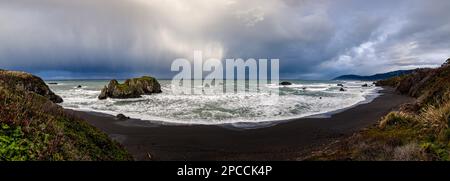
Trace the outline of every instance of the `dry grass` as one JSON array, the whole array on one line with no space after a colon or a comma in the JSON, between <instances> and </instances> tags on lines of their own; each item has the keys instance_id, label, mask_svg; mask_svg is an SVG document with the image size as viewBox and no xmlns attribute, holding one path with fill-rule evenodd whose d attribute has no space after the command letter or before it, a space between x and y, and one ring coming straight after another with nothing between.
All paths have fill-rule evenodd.
<instances>
[{"instance_id":1,"label":"dry grass","mask_svg":"<svg viewBox=\"0 0 450 181\"><path fill-rule=\"evenodd\" d=\"M12 71L0 70L0 75L3 75L11 77L16 77L24 79L31 78L33 77L33 75L25 72L17 71Z\"/></svg>"},{"instance_id":2,"label":"dry grass","mask_svg":"<svg viewBox=\"0 0 450 181\"><path fill-rule=\"evenodd\" d=\"M450 116L450 102L447 102L439 106L437 106L429 105L425 107L419 117L420 122L421 122L426 130L423 131L431 132L431 133L436 135L440 139L444 139L444 140L448 139L446 133L448 129L449 120Z\"/></svg>"},{"instance_id":3,"label":"dry grass","mask_svg":"<svg viewBox=\"0 0 450 181\"><path fill-rule=\"evenodd\" d=\"M395 112L390 112L389 114L382 118L379 124L379 128L382 129L384 129L389 126L404 125L412 124L416 123L416 119L418 119L413 115L408 113L393 111Z\"/></svg>"},{"instance_id":4,"label":"dry grass","mask_svg":"<svg viewBox=\"0 0 450 181\"><path fill-rule=\"evenodd\" d=\"M382 118L377 126L368 129L358 133L334 145L329 146L323 151L314 153L306 159L319 160L362 160L381 161L385 160L402 161L439 160L450 160L450 144L449 140L450 136L450 131L448 127L450 114L450 101L438 106L429 105L424 107L420 114L408 113L400 111L391 112Z\"/></svg>"},{"instance_id":5,"label":"dry grass","mask_svg":"<svg viewBox=\"0 0 450 181\"><path fill-rule=\"evenodd\" d=\"M393 151L393 160L398 161L418 161L423 160L426 154L423 148L418 144L413 142L402 146L396 147Z\"/></svg>"}]
</instances>

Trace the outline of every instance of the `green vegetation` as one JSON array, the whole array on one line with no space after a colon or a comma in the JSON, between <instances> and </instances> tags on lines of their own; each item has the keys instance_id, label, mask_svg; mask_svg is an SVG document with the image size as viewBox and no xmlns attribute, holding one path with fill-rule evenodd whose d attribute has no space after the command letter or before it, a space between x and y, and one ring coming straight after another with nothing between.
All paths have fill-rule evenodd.
<instances>
[{"instance_id":1,"label":"green vegetation","mask_svg":"<svg viewBox=\"0 0 450 181\"><path fill-rule=\"evenodd\" d=\"M0 123L0 160L26 160L31 159L29 158L35 155L31 154L27 154L33 144L31 141L24 137L24 133L22 131L21 127L17 127L13 128L9 126L6 124Z\"/></svg>"},{"instance_id":2,"label":"green vegetation","mask_svg":"<svg viewBox=\"0 0 450 181\"><path fill-rule=\"evenodd\" d=\"M143 76L139 78L137 78L129 79L125 81L125 84L130 84L130 82L149 82L154 83L158 81L153 77L147 76Z\"/></svg>"},{"instance_id":3,"label":"green vegetation","mask_svg":"<svg viewBox=\"0 0 450 181\"><path fill-rule=\"evenodd\" d=\"M417 97L417 101L413 104L408 104L404 105L397 111L391 112L381 119L378 125L362 131L348 138L339 141L329 146L322 151L313 153L308 159L315 160L446 160L450 160L450 131L449 127L450 121L450 66L443 66L436 69L426 69L418 70L414 73L384 80L377 83L379 85L396 87L398 92L412 96Z\"/></svg>"},{"instance_id":4,"label":"green vegetation","mask_svg":"<svg viewBox=\"0 0 450 181\"><path fill-rule=\"evenodd\" d=\"M132 160L132 158L123 147L111 139L104 133L89 124L85 121L66 113L63 108L55 104L47 98L36 93L24 90L19 90L0 79L0 160Z\"/></svg>"},{"instance_id":5,"label":"green vegetation","mask_svg":"<svg viewBox=\"0 0 450 181\"><path fill-rule=\"evenodd\" d=\"M132 91L129 85L124 83L122 84L119 83L115 85L117 89L121 90L119 91L128 92L132 92Z\"/></svg>"},{"instance_id":6,"label":"green vegetation","mask_svg":"<svg viewBox=\"0 0 450 181\"><path fill-rule=\"evenodd\" d=\"M155 78L147 76L143 76L139 78L136 78L128 79L123 83L118 83L116 80L114 84L119 90L127 92L133 92L135 88L136 85L140 84L144 84L144 82L147 84L152 85L158 82L157 81Z\"/></svg>"}]
</instances>

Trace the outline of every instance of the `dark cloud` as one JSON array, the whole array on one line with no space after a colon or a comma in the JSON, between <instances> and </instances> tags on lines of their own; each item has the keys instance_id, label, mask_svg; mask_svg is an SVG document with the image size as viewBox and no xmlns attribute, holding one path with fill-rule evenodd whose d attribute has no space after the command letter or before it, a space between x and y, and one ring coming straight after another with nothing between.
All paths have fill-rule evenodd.
<instances>
[{"instance_id":1,"label":"dark cloud","mask_svg":"<svg viewBox=\"0 0 450 181\"><path fill-rule=\"evenodd\" d=\"M175 58L185 57L191 58L194 50L203 50L205 57L230 58L279 58L282 78L323 79L346 73L370 74L385 71L426 66L437 66L450 56L450 1L444 0L420 1L422 0L374 1L344 0L340 1L314 0L271 0L262 2L258 0L218 0L213 2L206 0L185 1L181 0L47 0L0 0L0 68L17 69L37 73L47 78L99 78L124 77L147 73L166 78L171 78L170 65Z\"/></svg>"}]
</instances>

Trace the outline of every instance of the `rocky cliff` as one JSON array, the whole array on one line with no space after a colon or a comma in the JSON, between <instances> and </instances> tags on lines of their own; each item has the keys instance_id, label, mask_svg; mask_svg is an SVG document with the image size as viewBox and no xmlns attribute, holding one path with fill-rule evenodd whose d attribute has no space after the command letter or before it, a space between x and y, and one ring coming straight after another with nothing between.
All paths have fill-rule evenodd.
<instances>
[{"instance_id":1,"label":"rocky cliff","mask_svg":"<svg viewBox=\"0 0 450 181\"><path fill-rule=\"evenodd\" d=\"M446 100L449 95L450 91L450 59L446 59L448 60L440 67L433 69L428 68L420 69L416 69L413 73L380 81L376 82L376 85L381 86L391 86L395 87L397 92L403 94L418 98L417 99L417 103L421 105L432 104L440 103Z\"/></svg>"},{"instance_id":2,"label":"rocky cliff","mask_svg":"<svg viewBox=\"0 0 450 181\"><path fill-rule=\"evenodd\" d=\"M45 97L55 103L59 103L63 102L63 99L59 96L53 93L41 78L38 77L28 73L16 71L12 71L0 70L0 80L4 85L8 85L13 88L20 90L26 91L30 91Z\"/></svg>"}]
</instances>

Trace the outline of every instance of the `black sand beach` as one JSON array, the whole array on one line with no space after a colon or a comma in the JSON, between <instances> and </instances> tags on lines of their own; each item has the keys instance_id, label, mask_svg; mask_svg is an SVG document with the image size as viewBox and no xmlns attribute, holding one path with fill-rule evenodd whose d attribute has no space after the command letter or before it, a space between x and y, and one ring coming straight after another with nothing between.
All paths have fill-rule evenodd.
<instances>
[{"instance_id":1,"label":"black sand beach","mask_svg":"<svg viewBox=\"0 0 450 181\"><path fill-rule=\"evenodd\" d=\"M388 112L405 102L413 101L413 98L401 95L395 94L392 89L387 88L382 91L383 95L379 96L369 103L359 105L335 114L328 118L302 118L284 122L266 128L250 129L232 129L222 126L190 125L163 125L145 122L133 119L124 121L117 120L112 116L96 113L66 110L70 113L83 118L96 127L106 132L113 138L123 144L136 160L294 160L312 148L329 143L338 138L350 135L359 130L372 125Z\"/></svg>"}]
</instances>

